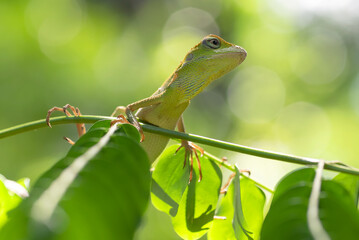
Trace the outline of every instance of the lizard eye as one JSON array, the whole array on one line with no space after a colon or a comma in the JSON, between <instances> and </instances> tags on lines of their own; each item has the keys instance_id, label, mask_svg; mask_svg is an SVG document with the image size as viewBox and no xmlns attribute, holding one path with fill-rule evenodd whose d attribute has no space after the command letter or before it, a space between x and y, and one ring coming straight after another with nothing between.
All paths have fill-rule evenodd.
<instances>
[{"instance_id":1,"label":"lizard eye","mask_svg":"<svg viewBox=\"0 0 359 240\"><path fill-rule=\"evenodd\" d=\"M218 49L219 48L221 44L219 40L220 39L215 38L211 38L209 39L205 39L203 42L203 44L207 47L214 49Z\"/></svg>"}]
</instances>

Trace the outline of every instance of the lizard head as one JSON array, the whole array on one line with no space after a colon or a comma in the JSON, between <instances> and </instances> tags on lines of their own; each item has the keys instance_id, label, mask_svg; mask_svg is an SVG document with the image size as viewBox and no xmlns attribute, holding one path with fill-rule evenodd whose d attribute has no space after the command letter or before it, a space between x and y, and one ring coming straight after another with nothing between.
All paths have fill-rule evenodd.
<instances>
[{"instance_id":1,"label":"lizard head","mask_svg":"<svg viewBox=\"0 0 359 240\"><path fill-rule=\"evenodd\" d=\"M202 41L192 48L178 67L168 80L162 85L157 94L165 92L174 100L173 96L177 96L174 101L178 103L188 102L190 100L205 88L209 84L232 70L245 60L247 53L243 48L228 42L217 36L212 34L205 37ZM174 91L177 94L173 94Z\"/></svg>"},{"instance_id":2,"label":"lizard head","mask_svg":"<svg viewBox=\"0 0 359 240\"><path fill-rule=\"evenodd\" d=\"M217 63L221 61L225 61L223 65L229 66L228 65L235 65L232 67L235 67L243 62L247 55L247 51L238 46L228 42L222 38L213 34L211 34L202 39L202 41L195 46L189 51L184 60L184 63L190 62L194 62L198 61L202 62L203 60L209 63L213 62Z\"/></svg>"},{"instance_id":3,"label":"lizard head","mask_svg":"<svg viewBox=\"0 0 359 240\"><path fill-rule=\"evenodd\" d=\"M240 64L245 60L247 53L244 49L234 44L228 42L218 36L212 34L207 36L199 43L189 51L182 63L182 66L187 65L196 68L204 73L208 73L209 78L211 78L207 80L212 81L222 76L230 71Z\"/></svg>"}]
</instances>

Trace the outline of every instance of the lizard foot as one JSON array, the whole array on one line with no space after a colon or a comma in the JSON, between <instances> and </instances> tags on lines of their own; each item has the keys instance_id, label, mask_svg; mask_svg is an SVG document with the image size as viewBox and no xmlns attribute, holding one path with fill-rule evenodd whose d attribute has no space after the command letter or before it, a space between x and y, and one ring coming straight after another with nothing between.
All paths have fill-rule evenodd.
<instances>
[{"instance_id":1,"label":"lizard foot","mask_svg":"<svg viewBox=\"0 0 359 240\"><path fill-rule=\"evenodd\" d=\"M81 116L81 114L80 110L76 107L76 108L69 104L67 104L61 108L59 107L54 107L49 110L48 111L46 118L46 122L47 124L51 129L50 118L51 114L55 111L60 111L65 113L68 117L72 116L72 114L67 110L69 109L71 110L74 116ZM81 123L76 124L76 125L79 137L86 133L86 129L84 124L82 123Z\"/></svg>"},{"instance_id":2,"label":"lizard foot","mask_svg":"<svg viewBox=\"0 0 359 240\"><path fill-rule=\"evenodd\" d=\"M66 140L69 144L73 145L76 143L70 139L71 138L65 137L64 136L64 140Z\"/></svg>"},{"instance_id":3,"label":"lizard foot","mask_svg":"<svg viewBox=\"0 0 359 240\"><path fill-rule=\"evenodd\" d=\"M223 186L220 190L221 195L222 194L226 194L228 186L229 186L233 178L235 177L236 173L232 173L229 178L227 182ZM248 175L249 176L251 172L249 171L251 170L245 169L240 169L239 172L242 173L247 173Z\"/></svg>"},{"instance_id":4,"label":"lizard foot","mask_svg":"<svg viewBox=\"0 0 359 240\"><path fill-rule=\"evenodd\" d=\"M202 176L201 165L197 151L199 151L203 157L204 151L202 148L191 142L185 141L187 140L182 140L181 146L176 150L176 154L182 147L185 148L185 158L183 167L185 167L187 161L190 161L190 173L189 182L191 182L193 177L193 152L194 154L198 164L199 172L199 178L198 182L200 182L202 180Z\"/></svg>"},{"instance_id":5,"label":"lizard foot","mask_svg":"<svg viewBox=\"0 0 359 240\"><path fill-rule=\"evenodd\" d=\"M115 122L126 123L133 125L139 132L141 136L141 138L140 142L143 142L145 137L141 126L133 113L130 108L122 106L118 106L112 114L111 117L117 116L118 119L111 122L111 125L115 123ZM124 114L126 114L128 118L128 121L124 116Z\"/></svg>"},{"instance_id":6,"label":"lizard foot","mask_svg":"<svg viewBox=\"0 0 359 240\"><path fill-rule=\"evenodd\" d=\"M125 116L121 114L119 115L118 115L116 120L111 121L110 125L112 126L116 123L123 123L132 124L124 117Z\"/></svg>"},{"instance_id":7,"label":"lizard foot","mask_svg":"<svg viewBox=\"0 0 359 240\"><path fill-rule=\"evenodd\" d=\"M111 121L111 126L116 123L125 123L130 124L136 127L136 128L139 132L141 136L141 138L140 142L143 142L144 138L144 134L141 126L140 126L138 122L137 121L137 125L136 123L132 123L127 120L124 115L120 114L121 115L118 115L116 120Z\"/></svg>"}]
</instances>

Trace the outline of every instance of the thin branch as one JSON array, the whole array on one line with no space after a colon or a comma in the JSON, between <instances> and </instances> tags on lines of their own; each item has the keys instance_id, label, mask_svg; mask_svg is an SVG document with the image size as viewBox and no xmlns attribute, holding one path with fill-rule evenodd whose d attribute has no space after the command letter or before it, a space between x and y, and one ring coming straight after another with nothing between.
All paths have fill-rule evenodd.
<instances>
[{"instance_id":1,"label":"thin branch","mask_svg":"<svg viewBox=\"0 0 359 240\"><path fill-rule=\"evenodd\" d=\"M83 115L79 117L72 116L72 117L63 116L50 118L50 121L51 125L69 124L74 123L95 123L96 121L103 120L112 120L116 118L105 116ZM0 130L0 139L18 134L36 129L48 127L45 119L41 119L43 120L40 120L29 122L11 127L6 129Z\"/></svg>"},{"instance_id":2,"label":"thin branch","mask_svg":"<svg viewBox=\"0 0 359 240\"><path fill-rule=\"evenodd\" d=\"M205 137L193 134L183 133L161 128L152 125L141 123L143 130L147 132L163 135L171 138L188 140L194 142L232 151L255 156L259 157L304 165L317 165L320 160L316 159L295 156L281 153L254 148ZM50 122L53 125L73 123L93 123L99 120L110 120L115 118L104 116L85 115L78 117L68 117L64 116L52 118ZM45 120L40 120L23 124L6 129L0 131L0 139L6 137L18 134L24 132L40 128L47 127ZM324 169L351 174L354 175L359 176L359 170L334 163L326 162L324 166Z\"/></svg>"},{"instance_id":3,"label":"thin branch","mask_svg":"<svg viewBox=\"0 0 359 240\"><path fill-rule=\"evenodd\" d=\"M222 166L228 169L233 172L235 172L235 166L231 165L227 163L215 156L207 152L205 152L204 155L208 157L211 160L215 162L220 166ZM241 176L245 178L246 178L251 181L256 185L261 188L267 191L272 194L274 193L274 191L267 187L254 180L242 173L240 173Z\"/></svg>"},{"instance_id":4,"label":"thin branch","mask_svg":"<svg viewBox=\"0 0 359 240\"><path fill-rule=\"evenodd\" d=\"M177 138L182 139L215 147L245 154L274 160L277 160L290 163L294 163L304 165L317 165L320 160L316 159L295 156L276 152L270 151L254 148L232 143L210 138L205 137L193 134L178 132L160 128L152 125L144 124L142 126L145 132L147 132L159 134L173 138ZM346 173L354 175L359 176L359 170L354 168L348 167L342 164L338 163L325 162L324 168L329 170Z\"/></svg>"}]
</instances>

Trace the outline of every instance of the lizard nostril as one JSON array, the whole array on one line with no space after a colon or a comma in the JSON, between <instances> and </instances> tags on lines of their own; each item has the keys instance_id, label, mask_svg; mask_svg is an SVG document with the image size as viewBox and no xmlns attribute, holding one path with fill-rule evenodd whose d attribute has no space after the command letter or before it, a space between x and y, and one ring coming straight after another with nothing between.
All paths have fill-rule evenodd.
<instances>
[{"instance_id":1,"label":"lizard nostril","mask_svg":"<svg viewBox=\"0 0 359 240\"><path fill-rule=\"evenodd\" d=\"M247 55L247 53L245 49L239 46L235 45L235 49L236 47L239 51L240 54L244 59Z\"/></svg>"},{"instance_id":2,"label":"lizard nostril","mask_svg":"<svg viewBox=\"0 0 359 240\"><path fill-rule=\"evenodd\" d=\"M246 50L242 48L241 54L244 58L248 55L247 54Z\"/></svg>"}]
</instances>

